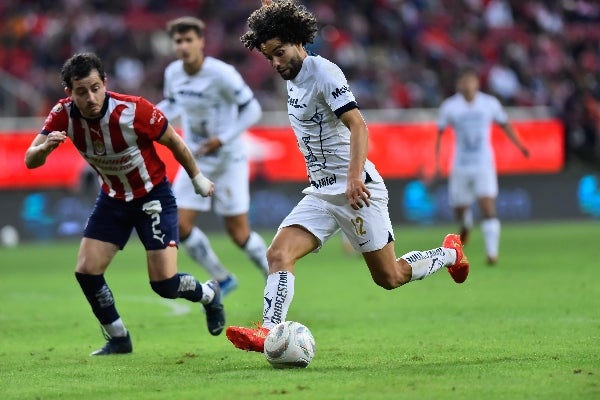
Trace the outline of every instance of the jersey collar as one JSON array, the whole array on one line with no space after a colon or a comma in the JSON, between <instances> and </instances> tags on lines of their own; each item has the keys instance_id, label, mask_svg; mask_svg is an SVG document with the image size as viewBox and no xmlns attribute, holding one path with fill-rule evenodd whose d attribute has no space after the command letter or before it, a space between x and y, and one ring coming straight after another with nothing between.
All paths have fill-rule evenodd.
<instances>
[{"instance_id":1,"label":"jersey collar","mask_svg":"<svg viewBox=\"0 0 600 400\"><path fill-rule=\"evenodd\" d=\"M109 100L110 96L110 92L106 90L106 94L104 102L101 110L100 115L98 118L90 119L83 116L78 108L74 102L70 112L70 117L73 118L84 119L88 121L98 121L103 118L106 113L108 109Z\"/></svg>"}]
</instances>

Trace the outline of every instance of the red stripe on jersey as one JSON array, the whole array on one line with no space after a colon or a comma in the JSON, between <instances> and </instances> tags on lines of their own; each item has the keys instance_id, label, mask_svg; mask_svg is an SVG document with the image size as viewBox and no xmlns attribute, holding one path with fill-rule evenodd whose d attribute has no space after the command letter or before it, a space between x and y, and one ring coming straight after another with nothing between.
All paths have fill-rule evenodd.
<instances>
[{"instance_id":1,"label":"red stripe on jersey","mask_svg":"<svg viewBox=\"0 0 600 400\"><path fill-rule=\"evenodd\" d=\"M120 180L118 176L112 175L106 175L106 179L110 181L110 188L106 184L105 180L102 186L102 190L106 193L110 193L110 189L111 189L116 192L114 196L115 199L119 199L124 200L126 195L124 186Z\"/></svg>"},{"instance_id":2,"label":"red stripe on jersey","mask_svg":"<svg viewBox=\"0 0 600 400\"><path fill-rule=\"evenodd\" d=\"M101 188L102 192L107 193L109 193L110 189L110 188L104 180L102 180Z\"/></svg>"},{"instance_id":3,"label":"red stripe on jersey","mask_svg":"<svg viewBox=\"0 0 600 400\"><path fill-rule=\"evenodd\" d=\"M109 117L109 122L108 122L111 141L114 152L118 153L124 151L128 146L125 140L120 124L120 120L122 112L128 107L123 104L118 104L115 108L111 113Z\"/></svg>"},{"instance_id":4,"label":"red stripe on jersey","mask_svg":"<svg viewBox=\"0 0 600 400\"><path fill-rule=\"evenodd\" d=\"M127 179L131 186L136 189L133 192L133 196L136 198L142 197L148 193L145 188L143 179L141 177L139 169L135 169L126 175ZM156 184L155 182L152 183Z\"/></svg>"},{"instance_id":5,"label":"red stripe on jersey","mask_svg":"<svg viewBox=\"0 0 600 400\"><path fill-rule=\"evenodd\" d=\"M141 147L142 151L141 152L142 157L146 160L156 160L159 162L151 162L153 163L146 162L146 166L149 174L154 185L160 183L166 175L166 167L164 162L159 157L153 142L150 142L148 146Z\"/></svg>"},{"instance_id":6,"label":"red stripe on jersey","mask_svg":"<svg viewBox=\"0 0 600 400\"><path fill-rule=\"evenodd\" d=\"M138 135L137 142L139 147L152 183L155 185L161 182L166 174L166 167L164 163L160 158L154 146L154 140L158 140L167 128L168 122L165 116L158 108L142 98L138 105L133 125L135 130L141 132L147 132L146 136Z\"/></svg>"}]
</instances>

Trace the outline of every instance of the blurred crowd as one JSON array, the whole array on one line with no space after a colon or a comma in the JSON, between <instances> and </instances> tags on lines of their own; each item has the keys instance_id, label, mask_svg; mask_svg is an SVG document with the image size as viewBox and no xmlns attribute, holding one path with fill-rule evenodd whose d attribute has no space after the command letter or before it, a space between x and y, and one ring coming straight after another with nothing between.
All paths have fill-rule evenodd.
<instances>
[{"instance_id":1,"label":"blurred crowd","mask_svg":"<svg viewBox=\"0 0 600 400\"><path fill-rule=\"evenodd\" d=\"M335 61L345 72L362 109L426 108L435 107L454 90L454 79L458 68L468 65L479 70L483 90L498 96L505 106L547 106L566 123L568 152L592 161L600 158L600 2L591 0L304 0L304 4L318 16L321 27L317 40L308 49ZM58 73L61 65L71 54L82 51L94 51L104 59L109 77L109 89L144 96L155 102L162 98L162 70L173 58L171 44L164 30L166 20L183 15L197 15L207 23L207 53L235 65L253 89L265 110L283 110L285 106L283 83L259 53L247 51L238 39L247 29L246 18L260 4L258 0L5 0L0 3L0 73L18 82L27 82L40 99L31 102L32 95L14 96L17 106L12 112L20 116L45 115L54 101L64 95Z\"/></svg>"}]
</instances>

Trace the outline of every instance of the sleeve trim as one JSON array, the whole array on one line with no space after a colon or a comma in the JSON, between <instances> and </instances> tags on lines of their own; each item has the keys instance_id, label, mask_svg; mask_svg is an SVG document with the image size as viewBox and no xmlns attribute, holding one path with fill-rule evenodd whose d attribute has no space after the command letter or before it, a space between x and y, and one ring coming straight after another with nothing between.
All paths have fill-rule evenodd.
<instances>
[{"instance_id":1,"label":"sleeve trim","mask_svg":"<svg viewBox=\"0 0 600 400\"><path fill-rule=\"evenodd\" d=\"M334 111L335 115L339 118L340 116L346 112L356 108L359 108L356 102L354 101L351 102L335 110Z\"/></svg>"}]
</instances>

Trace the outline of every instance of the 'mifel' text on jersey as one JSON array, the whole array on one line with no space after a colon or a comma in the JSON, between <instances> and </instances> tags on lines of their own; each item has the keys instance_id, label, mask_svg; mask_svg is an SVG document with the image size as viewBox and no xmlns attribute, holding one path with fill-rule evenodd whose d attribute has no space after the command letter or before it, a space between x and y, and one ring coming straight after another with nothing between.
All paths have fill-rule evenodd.
<instances>
[{"instance_id":1,"label":"'mifel' text on jersey","mask_svg":"<svg viewBox=\"0 0 600 400\"><path fill-rule=\"evenodd\" d=\"M335 99L336 99L344 94L349 92L350 91L348 86L346 85L344 85L344 86L336 88L335 90L331 92L332 97Z\"/></svg>"}]
</instances>

